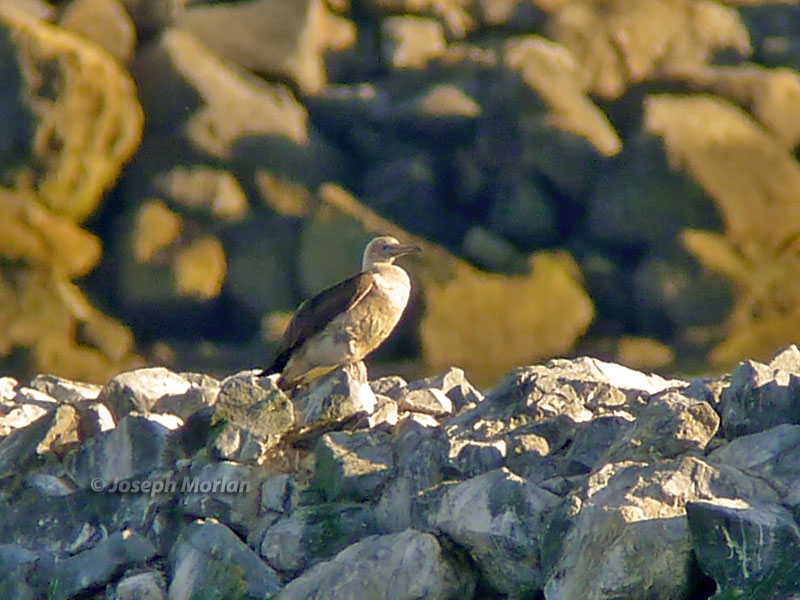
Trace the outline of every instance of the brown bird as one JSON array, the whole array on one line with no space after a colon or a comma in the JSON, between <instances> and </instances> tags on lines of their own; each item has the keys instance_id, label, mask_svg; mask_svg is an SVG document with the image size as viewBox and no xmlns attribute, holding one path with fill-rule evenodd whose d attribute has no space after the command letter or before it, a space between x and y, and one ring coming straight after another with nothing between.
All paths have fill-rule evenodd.
<instances>
[{"instance_id":1,"label":"brown bird","mask_svg":"<svg viewBox=\"0 0 800 600\"><path fill-rule=\"evenodd\" d=\"M401 243L392 236L380 236L370 241L363 252L362 272L319 293L301 304L289 323L273 362L264 374L281 373L278 384L281 389L288 390L304 384L338 368L361 361L387 338L396 326L408 302L411 286L408 274L393 262L399 256L420 251L420 247Z\"/></svg>"}]
</instances>

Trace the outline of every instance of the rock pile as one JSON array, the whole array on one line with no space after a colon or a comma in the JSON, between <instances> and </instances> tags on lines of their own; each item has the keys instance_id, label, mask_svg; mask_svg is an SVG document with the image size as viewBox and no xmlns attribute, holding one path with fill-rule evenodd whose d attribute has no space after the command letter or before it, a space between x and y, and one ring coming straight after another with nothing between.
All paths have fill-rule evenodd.
<instances>
[{"instance_id":1,"label":"rock pile","mask_svg":"<svg viewBox=\"0 0 800 600\"><path fill-rule=\"evenodd\" d=\"M37 598L259 598L294 599L411 598L690 599L741 597L779 600L800 595L800 567L795 559L800 540L800 350L792 345L768 364L746 361L730 376L687 381L668 380L588 357L517 368L484 395L456 368L416 382L389 375L367 383L360 368L338 371L287 397L270 378L246 370L219 381L204 375L149 368L121 374L100 388L43 374L26 383L0 378L0 597L18 600Z\"/></svg>"}]
</instances>

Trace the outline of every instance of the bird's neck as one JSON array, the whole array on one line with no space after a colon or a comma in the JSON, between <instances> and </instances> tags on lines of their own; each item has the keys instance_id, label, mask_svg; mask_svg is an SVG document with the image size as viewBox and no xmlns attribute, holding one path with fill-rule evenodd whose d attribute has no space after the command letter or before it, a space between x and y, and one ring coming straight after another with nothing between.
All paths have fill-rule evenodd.
<instances>
[{"instance_id":1,"label":"bird's neck","mask_svg":"<svg viewBox=\"0 0 800 600\"><path fill-rule=\"evenodd\" d=\"M381 263L372 266L370 270L374 275L379 286L390 294L396 294L398 298L403 298L407 299L410 286L410 280L408 274L400 267L396 265L388 263Z\"/></svg>"}]
</instances>

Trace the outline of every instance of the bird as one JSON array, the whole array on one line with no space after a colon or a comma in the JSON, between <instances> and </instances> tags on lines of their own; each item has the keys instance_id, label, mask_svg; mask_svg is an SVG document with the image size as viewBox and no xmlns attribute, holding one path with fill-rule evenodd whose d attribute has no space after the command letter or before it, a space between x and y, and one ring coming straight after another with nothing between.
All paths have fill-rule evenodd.
<instances>
[{"instance_id":1,"label":"bird","mask_svg":"<svg viewBox=\"0 0 800 600\"><path fill-rule=\"evenodd\" d=\"M393 263L397 257L421 251L417 245L402 243L393 236L378 236L366 245L362 260L362 270L357 274L324 290L301 304L292 317L283 336L272 364L263 371L264 375L279 373L278 387L285 391L296 389L336 369L359 362L384 342L397 325L407 305L411 288L411 282L405 270Z\"/></svg>"}]
</instances>

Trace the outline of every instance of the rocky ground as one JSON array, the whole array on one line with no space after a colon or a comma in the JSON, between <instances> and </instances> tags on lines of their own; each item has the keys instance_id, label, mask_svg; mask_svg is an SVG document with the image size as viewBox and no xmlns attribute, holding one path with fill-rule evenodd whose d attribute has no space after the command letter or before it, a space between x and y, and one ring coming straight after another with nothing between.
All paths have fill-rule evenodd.
<instances>
[{"instance_id":1,"label":"rocky ground","mask_svg":"<svg viewBox=\"0 0 800 600\"><path fill-rule=\"evenodd\" d=\"M223 379L153 367L120 374L101 387L42 374L27 382L0 378L0 596L7 599L132 598L423 599L659 599L752 598L782 600L800 597L800 403L800 350L792 345L767 364L745 361L730 376L687 381L669 380L587 357L516 368L484 394L471 385L457 367L416 382L389 375L368 382L362 365L334 373L288 398L273 379L248 370Z\"/></svg>"}]
</instances>

